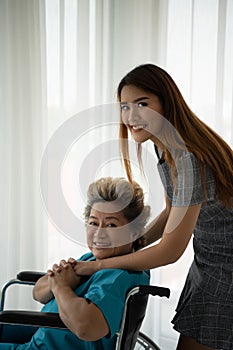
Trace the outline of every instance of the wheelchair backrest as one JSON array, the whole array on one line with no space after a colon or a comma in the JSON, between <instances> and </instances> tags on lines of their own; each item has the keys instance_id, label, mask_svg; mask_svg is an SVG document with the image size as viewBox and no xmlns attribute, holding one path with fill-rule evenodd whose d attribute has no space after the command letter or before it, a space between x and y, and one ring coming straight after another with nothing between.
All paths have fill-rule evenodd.
<instances>
[{"instance_id":1,"label":"wheelchair backrest","mask_svg":"<svg viewBox=\"0 0 233 350\"><path fill-rule=\"evenodd\" d=\"M138 334L143 320L145 316L148 299L149 294L140 292L140 286L132 289L129 292L126 299L124 311L121 324L121 328L119 332L115 350L129 350L134 349L137 339Z\"/></svg>"}]
</instances>

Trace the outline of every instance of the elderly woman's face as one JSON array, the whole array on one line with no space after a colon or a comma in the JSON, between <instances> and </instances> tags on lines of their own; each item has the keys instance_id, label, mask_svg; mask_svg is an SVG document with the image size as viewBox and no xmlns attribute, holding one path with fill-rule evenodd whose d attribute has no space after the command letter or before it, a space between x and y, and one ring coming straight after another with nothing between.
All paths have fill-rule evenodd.
<instances>
[{"instance_id":1,"label":"elderly woman's face","mask_svg":"<svg viewBox=\"0 0 233 350\"><path fill-rule=\"evenodd\" d=\"M133 235L130 231L130 228L128 224L128 221L125 217L122 211L113 204L115 203L107 202L96 202L93 206L91 210L89 218L87 224L87 241L89 248L92 252L96 259L102 259L115 256L122 255L126 254L132 251L132 247Z\"/></svg>"}]
</instances>

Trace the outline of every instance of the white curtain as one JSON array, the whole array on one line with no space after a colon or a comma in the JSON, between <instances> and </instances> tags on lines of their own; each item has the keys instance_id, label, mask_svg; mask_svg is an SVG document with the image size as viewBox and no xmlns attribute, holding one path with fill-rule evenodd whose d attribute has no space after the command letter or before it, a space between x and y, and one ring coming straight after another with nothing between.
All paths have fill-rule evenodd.
<instances>
[{"instance_id":1,"label":"white curtain","mask_svg":"<svg viewBox=\"0 0 233 350\"><path fill-rule=\"evenodd\" d=\"M44 1L24 0L17 1L11 0L0 0L0 44L1 48L0 63L0 79L1 83L0 106L0 150L1 154L0 191L0 222L1 226L0 281L1 285L9 279L15 277L20 270L37 270L44 269L47 265L47 226L44 213L41 205L39 176L42 153L47 141L46 97L45 32ZM14 292L14 305L19 305L20 293Z\"/></svg>"},{"instance_id":2,"label":"white curtain","mask_svg":"<svg viewBox=\"0 0 233 350\"><path fill-rule=\"evenodd\" d=\"M55 130L76 114L95 106L115 102L117 85L122 76L138 64L150 62L160 65L172 75L190 106L203 120L221 134L226 141L233 145L233 0L48 0L0 0L0 27L1 52L0 63L1 85L1 152L2 158L1 185L1 283L21 269L41 269L65 256L77 256L86 249L59 232L50 221L46 227L39 191L40 162L44 147L51 138ZM170 323L192 256L192 248L190 244L183 257L174 265L154 270L152 274L152 283L168 286L173 291L169 300L151 298L143 330L166 350L174 350L178 335L172 329ZM78 148L89 153L114 135L116 129L105 128L97 135L89 130L83 145ZM155 215L161 209L162 189L152 160L148 156L144 165L154 170L154 186L159 190L152 204ZM74 148L74 157L70 151L68 171L75 165L69 182L77 182L76 154ZM115 169L113 165L102 170L98 174L107 175ZM138 175L139 182L143 183L143 179ZM67 188L68 195L74 190ZM98 175L93 172L93 179Z\"/></svg>"}]
</instances>

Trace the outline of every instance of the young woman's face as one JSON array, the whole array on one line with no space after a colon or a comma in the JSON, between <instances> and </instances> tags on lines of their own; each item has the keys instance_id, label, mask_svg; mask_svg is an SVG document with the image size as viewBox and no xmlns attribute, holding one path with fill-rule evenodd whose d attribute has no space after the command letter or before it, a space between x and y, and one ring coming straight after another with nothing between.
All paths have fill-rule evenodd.
<instances>
[{"instance_id":1,"label":"young woman's face","mask_svg":"<svg viewBox=\"0 0 233 350\"><path fill-rule=\"evenodd\" d=\"M129 229L128 221L123 214L122 211L117 211L116 207L113 203L109 202L97 202L92 207L87 225L87 241L89 249L91 250L96 259L102 259L115 256L122 255L126 254L132 251L132 234ZM125 225L128 225L123 228L121 228Z\"/></svg>"},{"instance_id":2,"label":"young woman's face","mask_svg":"<svg viewBox=\"0 0 233 350\"><path fill-rule=\"evenodd\" d=\"M146 141L149 139L155 142L159 138L159 134L161 130L163 123L163 113L162 106L157 96L151 93L145 91L132 85L127 85L123 87L121 94L121 111L122 121L127 127L131 133L135 141L141 143Z\"/></svg>"}]
</instances>

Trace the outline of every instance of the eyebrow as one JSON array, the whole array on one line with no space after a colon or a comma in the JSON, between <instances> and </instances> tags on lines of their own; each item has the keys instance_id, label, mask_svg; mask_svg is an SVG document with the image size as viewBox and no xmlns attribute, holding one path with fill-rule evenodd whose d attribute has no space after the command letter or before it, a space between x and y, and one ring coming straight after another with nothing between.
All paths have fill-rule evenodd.
<instances>
[{"instance_id":1,"label":"eyebrow","mask_svg":"<svg viewBox=\"0 0 233 350\"><path fill-rule=\"evenodd\" d=\"M105 217L104 220L107 220L114 219L118 221L120 220L116 217L114 216L108 216L110 217ZM92 215L88 217L90 218L88 219L97 219L98 221L98 218Z\"/></svg>"},{"instance_id":2,"label":"eyebrow","mask_svg":"<svg viewBox=\"0 0 233 350\"><path fill-rule=\"evenodd\" d=\"M132 102L135 103L136 103L142 100L145 100L150 98L148 97L140 97L136 99ZM129 102L124 102L122 101L119 103L123 104L127 104Z\"/></svg>"}]
</instances>

